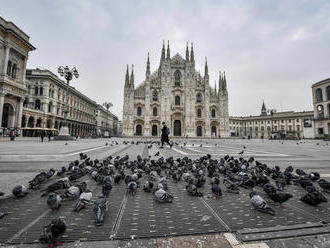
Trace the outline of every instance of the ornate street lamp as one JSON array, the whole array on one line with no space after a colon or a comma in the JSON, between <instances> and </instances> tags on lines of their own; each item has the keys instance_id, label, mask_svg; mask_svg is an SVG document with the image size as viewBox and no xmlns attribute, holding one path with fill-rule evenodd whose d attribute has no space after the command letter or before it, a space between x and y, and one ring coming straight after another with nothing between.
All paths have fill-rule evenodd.
<instances>
[{"instance_id":1,"label":"ornate street lamp","mask_svg":"<svg viewBox=\"0 0 330 248\"><path fill-rule=\"evenodd\" d=\"M69 110L68 92L69 88L69 82L74 78L72 77L78 78L79 76L78 70L74 67L70 70L68 66L59 66L58 71L58 72L60 76L65 78L67 83L66 88L66 102L64 111L64 124L61 128L59 134L56 138L56 140L73 140L73 137L70 135L67 121L67 117Z\"/></svg>"},{"instance_id":2,"label":"ornate street lamp","mask_svg":"<svg viewBox=\"0 0 330 248\"><path fill-rule=\"evenodd\" d=\"M271 136L272 138L273 130L273 119L272 118L273 114L277 112L277 110L275 109L269 109L268 108L267 113L271 115Z\"/></svg>"},{"instance_id":3,"label":"ornate street lamp","mask_svg":"<svg viewBox=\"0 0 330 248\"><path fill-rule=\"evenodd\" d=\"M108 133L108 137L110 137L111 132L109 131L111 131L108 125L109 125L108 123L109 113L109 109L114 105L110 102L104 102L103 105L107 110L107 122L106 126L107 124Z\"/></svg>"}]
</instances>

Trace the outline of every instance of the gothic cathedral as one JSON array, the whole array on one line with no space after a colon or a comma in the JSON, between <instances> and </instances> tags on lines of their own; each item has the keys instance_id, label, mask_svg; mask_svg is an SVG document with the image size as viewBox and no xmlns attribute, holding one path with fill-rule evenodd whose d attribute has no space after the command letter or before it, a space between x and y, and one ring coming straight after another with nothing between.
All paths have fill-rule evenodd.
<instances>
[{"instance_id":1,"label":"gothic cathedral","mask_svg":"<svg viewBox=\"0 0 330 248\"><path fill-rule=\"evenodd\" d=\"M193 47L191 44L190 52L187 44L185 59L178 53L171 58L169 43L165 54L165 46L163 41L160 63L158 68L155 72L151 73L150 68L149 53L148 55L145 80L135 88L134 83L134 75L133 66L130 76L128 65L126 72L124 91L123 122L123 136L160 136L160 130L164 121L170 129L170 136L187 137L229 137L229 129L228 96L226 79L225 74L220 72L218 86L218 90L210 87L207 61L205 60L204 76L202 77L200 73L196 71Z\"/></svg>"}]
</instances>

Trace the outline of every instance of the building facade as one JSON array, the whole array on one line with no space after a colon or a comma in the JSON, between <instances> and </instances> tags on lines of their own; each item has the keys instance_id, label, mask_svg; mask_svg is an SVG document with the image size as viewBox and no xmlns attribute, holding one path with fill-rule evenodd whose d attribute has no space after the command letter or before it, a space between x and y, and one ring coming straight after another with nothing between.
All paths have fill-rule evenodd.
<instances>
[{"instance_id":1,"label":"building facade","mask_svg":"<svg viewBox=\"0 0 330 248\"><path fill-rule=\"evenodd\" d=\"M31 69L26 70L26 85L28 90L23 105L24 106L22 120L22 126L23 130L45 129L59 130L64 123L64 110L67 103L69 107L69 111L67 117L68 125L71 136L91 136L96 134L96 124L95 115L98 105L97 103L78 91L73 87L68 85L49 70Z\"/></svg>"},{"instance_id":2,"label":"building facade","mask_svg":"<svg viewBox=\"0 0 330 248\"><path fill-rule=\"evenodd\" d=\"M98 105L97 109L96 118L96 128L97 136L105 137L110 135L111 136L117 136L118 134L118 118L109 111L106 110L102 105Z\"/></svg>"},{"instance_id":3,"label":"building facade","mask_svg":"<svg viewBox=\"0 0 330 248\"><path fill-rule=\"evenodd\" d=\"M263 102L261 113L259 116L235 117L229 117L230 132L231 136L245 137L252 138L275 138L273 139L288 138L296 139L305 138L314 138L313 111L297 112L290 111L282 112L271 111L267 111L264 103Z\"/></svg>"},{"instance_id":4,"label":"building facade","mask_svg":"<svg viewBox=\"0 0 330 248\"><path fill-rule=\"evenodd\" d=\"M25 74L28 57L29 52L36 49L29 43L29 37L13 23L7 21L0 17L0 135L4 135L8 134L9 130L14 128L18 130L21 126L21 122L23 110L23 103L26 95L27 89L25 85Z\"/></svg>"},{"instance_id":5,"label":"building facade","mask_svg":"<svg viewBox=\"0 0 330 248\"><path fill-rule=\"evenodd\" d=\"M226 78L224 73L220 73L218 84L218 90L210 87L207 61L205 61L204 75L202 76L195 68L195 63L193 45L190 50L187 43L185 59L178 53L171 58L169 43L166 52L164 42L163 44L160 62L158 69L151 73L150 67L149 54L147 61L145 80L135 88L134 81L134 75L133 66L130 76L128 66L126 73L124 91L123 122L123 136L159 136L162 125L160 123L165 122L170 129L170 135L180 137L213 137L229 137L228 95Z\"/></svg>"},{"instance_id":6,"label":"building facade","mask_svg":"<svg viewBox=\"0 0 330 248\"><path fill-rule=\"evenodd\" d=\"M330 136L330 78L323 80L312 85L313 102L314 112L315 134L316 138L323 138L321 137L329 138Z\"/></svg>"}]
</instances>

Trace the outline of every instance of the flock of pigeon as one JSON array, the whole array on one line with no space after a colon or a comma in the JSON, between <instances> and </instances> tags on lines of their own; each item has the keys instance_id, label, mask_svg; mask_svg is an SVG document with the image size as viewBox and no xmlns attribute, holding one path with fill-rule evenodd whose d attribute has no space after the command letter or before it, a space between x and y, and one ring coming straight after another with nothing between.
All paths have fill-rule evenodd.
<instances>
[{"instance_id":1,"label":"flock of pigeon","mask_svg":"<svg viewBox=\"0 0 330 248\"><path fill-rule=\"evenodd\" d=\"M128 155L114 157L110 156L103 160L97 159L93 160L85 154L80 153L80 160L73 161L67 167L63 167L57 170L51 169L47 172L42 172L36 175L29 183L29 188L19 184L11 191L16 198L24 197L32 190L40 190L41 196L47 198L46 202L49 208L55 211L59 209L63 201L76 200L73 208L73 212L78 212L91 205L92 192L86 182L77 183L77 179L88 176L99 185L102 193L93 204L92 210L95 217L95 225L99 226L103 224L104 217L108 210L108 198L113 186L122 183L126 185L128 194L134 195L139 188L148 193L152 193L156 202L163 203L169 203L173 202L173 196L168 191L168 180L176 182L183 181L187 192L190 196L202 197L203 195L199 188L208 187L216 199L220 200L223 192L231 194L240 194L240 188L251 189L250 201L255 210L275 216L275 211L257 191L257 187L261 188L273 202L281 204L292 198L292 194L284 192L288 185L296 184L301 186L305 191L304 195L299 199L307 204L315 206L328 200L322 193L330 193L330 182L320 178L320 174L316 172L308 173L300 169L295 170L291 165L282 171L277 165L273 169L263 163L257 161L252 157L245 159L241 157L237 158L227 155L219 159L213 159L209 154L194 160L187 157L174 159L172 156L166 159L162 157L156 158L160 155L158 151L153 157L143 158L139 156L134 160L130 160ZM57 217L48 225L43 227L40 241L47 243L51 246L56 245L56 237L65 232L67 225L63 219ZM133 142L124 141L124 144L131 144L148 143L148 149L152 148L154 142ZM56 178L55 182L46 187L41 187L52 178ZM210 178L210 184L207 183L207 178ZM3 212L0 217L5 217ZM141 183L143 176L145 180Z\"/></svg>"}]
</instances>

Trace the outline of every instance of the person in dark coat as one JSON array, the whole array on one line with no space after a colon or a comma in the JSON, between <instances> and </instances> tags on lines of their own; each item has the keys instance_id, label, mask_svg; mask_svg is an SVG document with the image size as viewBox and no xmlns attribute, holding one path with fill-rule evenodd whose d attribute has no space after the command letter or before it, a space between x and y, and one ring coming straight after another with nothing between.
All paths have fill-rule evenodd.
<instances>
[{"instance_id":1,"label":"person in dark coat","mask_svg":"<svg viewBox=\"0 0 330 248\"><path fill-rule=\"evenodd\" d=\"M169 141L169 136L168 138L169 133L169 129L166 125L164 121L163 124L162 122L163 126L161 130L162 134L161 135L161 144L162 142L161 148L163 148L164 144L164 142L168 144L170 147L171 148L172 148L172 144Z\"/></svg>"},{"instance_id":2,"label":"person in dark coat","mask_svg":"<svg viewBox=\"0 0 330 248\"><path fill-rule=\"evenodd\" d=\"M48 131L48 141L50 142L51 141L52 133L51 131Z\"/></svg>"},{"instance_id":3,"label":"person in dark coat","mask_svg":"<svg viewBox=\"0 0 330 248\"><path fill-rule=\"evenodd\" d=\"M42 131L40 132L41 142L45 141L44 140L44 135L45 137L44 131Z\"/></svg>"}]
</instances>

